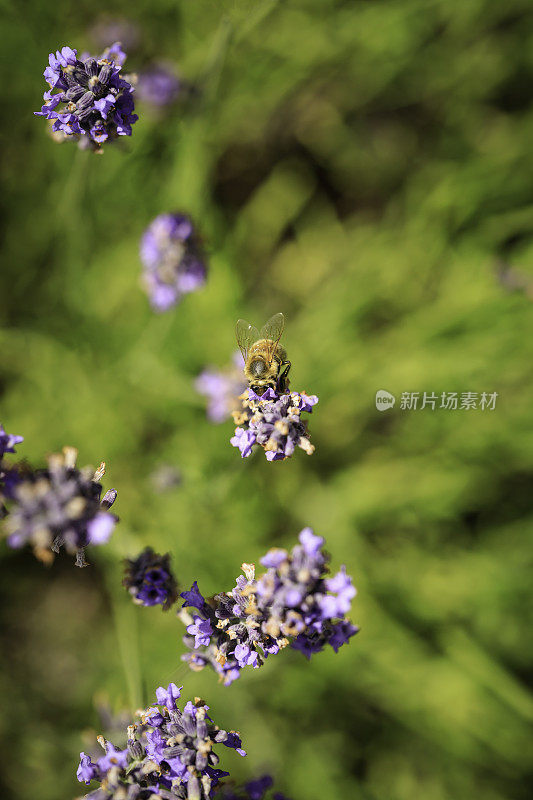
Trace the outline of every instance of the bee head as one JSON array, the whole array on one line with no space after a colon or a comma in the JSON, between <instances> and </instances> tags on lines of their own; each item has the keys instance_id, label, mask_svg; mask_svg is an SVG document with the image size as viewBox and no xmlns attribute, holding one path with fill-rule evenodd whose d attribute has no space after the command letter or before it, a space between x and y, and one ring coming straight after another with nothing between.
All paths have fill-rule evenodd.
<instances>
[{"instance_id":1,"label":"bee head","mask_svg":"<svg viewBox=\"0 0 533 800\"><path fill-rule=\"evenodd\" d=\"M265 381L260 384L253 384L249 387L259 396L262 396L267 389L271 389L276 392L276 387L273 381Z\"/></svg>"}]
</instances>

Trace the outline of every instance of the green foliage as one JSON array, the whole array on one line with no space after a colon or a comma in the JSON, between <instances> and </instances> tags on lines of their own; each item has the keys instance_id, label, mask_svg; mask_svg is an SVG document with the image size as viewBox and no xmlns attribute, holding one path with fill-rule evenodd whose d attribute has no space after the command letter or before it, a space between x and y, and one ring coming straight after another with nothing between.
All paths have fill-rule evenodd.
<instances>
[{"instance_id":1,"label":"green foliage","mask_svg":"<svg viewBox=\"0 0 533 800\"><path fill-rule=\"evenodd\" d=\"M207 700L220 724L241 730L250 757L228 760L241 777L270 767L293 800L453 800L526 798L533 703L525 684L531 664L530 533L533 435L531 401L533 258L531 179L533 18L528 0L386 0L367 2L324 0L159 0L115 3L112 10L139 23L142 43L126 64L132 71L153 57L171 58L200 90L195 99L161 115L142 107L132 139L97 156L47 138L45 121L30 114L39 107L47 53L63 45L90 46L87 29L107 5L58 3L4 4L4 232L0 299L4 320L0 341L1 418L7 430L27 437L19 452L33 462L68 443L80 449L80 464L108 462L104 485L117 487L120 521L109 547L87 552L92 567L78 572L66 557L47 570L26 554L2 552L3 690L4 794L19 800L68 798L81 791L74 777L77 756L100 726L91 698L104 692L114 711L136 708L171 679ZM325 536L335 567L345 562L359 590L352 613L362 632L337 655L325 652L308 665L298 652L286 652L225 690L211 673L189 674L180 662L182 628L171 613L133 607L120 584L120 559L147 546L170 551L183 586L197 577L206 593L231 587L242 561L256 561L269 546L290 546L304 524ZM244 462L228 442L232 425L211 426L192 382L205 364L226 365L234 349L234 321L241 315L258 324L280 309L287 317L285 344L293 364L292 386L321 396L310 423L316 454L269 465L261 454ZM209 285L166 316L154 316L139 285L138 240L153 215L172 209L190 211L200 225L210 256ZM376 411L373 396L382 387L390 391L498 391L495 411ZM179 466L184 484L172 491L155 495L148 476L162 462ZM497 275L500 259L520 275L521 291L511 291Z\"/></svg>"}]
</instances>

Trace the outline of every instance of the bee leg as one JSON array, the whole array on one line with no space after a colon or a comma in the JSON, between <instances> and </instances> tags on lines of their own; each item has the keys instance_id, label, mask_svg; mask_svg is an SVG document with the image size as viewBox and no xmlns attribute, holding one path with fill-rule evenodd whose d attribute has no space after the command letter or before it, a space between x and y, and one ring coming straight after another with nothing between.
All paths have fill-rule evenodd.
<instances>
[{"instance_id":1,"label":"bee leg","mask_svg":"<svg viewBox=\"0 0 533 800\"><path fill-rule=\"evenodd\" d=\"M288 374L290 370L291 366L291 361L284 361L281 366L286 365L284 370L280 373L278 381L279 386L281 391L284 392L287 390L289 381L288 380Z\"/></svg>"}]
</instances>

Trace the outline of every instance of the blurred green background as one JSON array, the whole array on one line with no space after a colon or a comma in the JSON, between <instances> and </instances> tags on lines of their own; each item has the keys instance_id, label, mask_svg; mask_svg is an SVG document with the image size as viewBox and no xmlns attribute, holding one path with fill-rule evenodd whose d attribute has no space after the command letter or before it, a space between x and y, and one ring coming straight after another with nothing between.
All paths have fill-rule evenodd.
<instances>
[{"instance_id":1,"label":"blurred green background","mask_svg":"<svg viewBox=\"0 0 533 800\"><path fill-rule=\"evenodd\" d=\"M533 262L533 12L529 0L290 0L143 0L105 4L4 0L2 63L4 82L0 375L1 419L8 431L26 436L17 453L37 463L67 443L80 448L80 465L108 462L104 485L117 487L120 523L109 546L88 551L91 568L78 571L66 555L47 570L28 552L1 551L2 746L1 794L20 800L67 800L82 792L75 778L78 755L102 728L96 705L107 704L112 713L130 712L170 680L185 684L184 695L205 697L219 725L241 730L249 758L225 756L225 764L243 779L269 768L292 800L452 800L526 798L531 774L531 554L533 411L531 403ZM325 652L308 664L299 653L287 651L225 690L211 673L190 674L180 662L182 628L171 612L133 607L120 583L120 559L147 546L170 552L183 587L196 578L207 593L231 588L242 561L257 561L269 546L291 546L305 524L325 537L334 568L345 562L359 590L352 613L362 632L337 654ZM137 24L140 41L130 52L125 70L137 70L153 59L171 59L198 90L193 97L162 113L143 106L131 139L96 156L50 140L44 120L31 115L40 105L48 53L65 44L98 50L89 31L105 14ZM280 309L288 319L284 341L293 364L292 386L321 396L309 425L317 453L269 465L261 454L244 461L228 442L233 426L209 424L193 381L204 365L226 366L235 348L234 321L242 315L258 325ZM139 285L138 241L153 216L170 209L190 212L201 230L211 262L208 286L165 315L154 316ZM495 411L375 410L378 391L499 392ZM182 485L158 495L149 476L164 463L180 468Z\"/></svg>"}]
</instances>

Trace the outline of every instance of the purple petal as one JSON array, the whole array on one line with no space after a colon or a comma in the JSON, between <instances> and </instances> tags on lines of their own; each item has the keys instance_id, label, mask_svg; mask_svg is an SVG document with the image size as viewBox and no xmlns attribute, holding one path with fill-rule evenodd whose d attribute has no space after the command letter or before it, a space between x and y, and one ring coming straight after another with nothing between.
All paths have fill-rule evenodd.
<instances>
[{"instance_id":1,"label":"purple petal","mask_svg":"<svg viewBox=\"0 0 533 800\"><path fill-rule=\"evenodd\" d=\"M311 556L315 555L324 543L324 538L314 535L312 529L309 527L305 527L301 532L299 536L299 540L307 554Z\"/></svg>"},{"instance_id":2,"label":"purple petal","mask_svg":"<svg viewBox=\"0 0 533 800\"><path fill-rule=\"evenodd\" d=\"M93 519L88 522L87 527L88 536L90 544L105 544L109 539L113 531L116 524L116 518L111 514L101 510Z\"/></svg>"}]
</instances>

